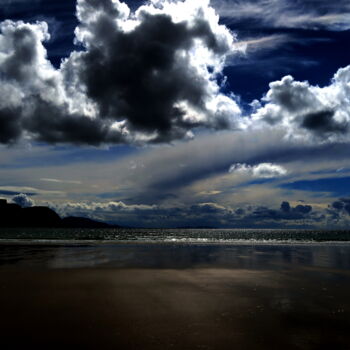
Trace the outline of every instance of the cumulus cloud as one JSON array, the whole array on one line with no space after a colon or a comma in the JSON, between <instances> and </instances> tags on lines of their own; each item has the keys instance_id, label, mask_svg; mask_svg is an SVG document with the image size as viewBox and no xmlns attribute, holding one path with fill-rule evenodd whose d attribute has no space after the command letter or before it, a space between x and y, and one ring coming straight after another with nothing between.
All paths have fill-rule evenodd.
<instances>
[{"instance_id":1,"label":"cumulus cloud","mask_svg":"<svg viewBox=\"0 0 350 350\"><path fill-rule=\"evenodd\" d=\"M113 213L115 214L120 213L138 213L150 211L154 211L158 209L158 207L154 205L146 205L142 204L128 205L121 201L112 201L108 202L69 202L62 204L49 204L55 210L62 216L74 215L91 216L93 217L100 214L105 214L105 215Z\"/></svg>"},{"instance_id":2,"label":"cumulus cloud","mask_svg":"<svg viewBox=\"0 0 350 350\"><path fill-rule=\"evenodd\" d=\"M170 207L164 206L139 204L135 205L129 205L121 201L117 202L74 202L62 204L51 204L50 206L62 216L83 216L99 220L112 222L130 226L151 227L205 226L218 227L281 227L324 224L326 219L326 214L319 212L314 212L312 206L308 205L297 205L294 207L287 202L283 202L280 209L258 206L247 206L244 208L233 208L215 203L209 202L199 203L189 206L174 206Z\"/></svg>"},{"instance_id":3,"label":"cumulus cloud","mask_svg":"<svg viewBox=\"0 0 350 350\"><path fill-rule=\"evenodd\" d=\"M29 197L25 194L21 193L21 194L16 195L12 198L12 202L13 202L21 206L22 207L31 207L35 205L34 201Z\"/></svg>"},{"instance_id":4,"label":"cumulus cloud","mask_svg":"<svg viewBox=\"0 0 350 350\"><path fill-rule=\"evenodd\" d=\"M350 222L350 198L340 198L330 204L326 210L326 214L325 216L328 223L331 227L337 226L342 228L344 229L348 229Z\"/></svg>"},{"instance_id":5,"label":"cumulus cloud","mask_svg":"<svg viewBox=\"0 0 350 350\"><path fill-rule=\"evenodd\" d=\"M54 203L48 203L47 205L58 213L61 217L76 216L85 217L101 221L119 223L128 226L137 226L141 227L146 226L151 222L150 226L157 227L162 226L161 220L165 219L169 214L169 210L156 205L138 204L127 204L122 201L118 201L100 202L92 201L90 202L76 202Z\"/></svg>"},{"instance_id":6,"label":"cumulus cloud","mask_svg":"<svg viewBox=\"0 0 350 350\"><path fill-rule=\"evenodd\" d=\"M253 106L254 112L250 118L244 118L233 94L222 94L223 70L236 52L254 47L267 47L288 39L285 35L275 35L238 42L234 34L225 26L219 23L219 17L207 0L199 2L194 0L177 1L165 0L151 0L133 11L125 4L117 0L77 0L77 16L79 23L75 31L75 42L78 46L57 70L48 59L44 44L50 39L47 22L27 23L8 20L0 23L0 143L11 144L21 140L37 140L49 143L63 143L97 145L104 144L169 142L173 140L191 138L196 128L225 129L245 129L250 123L253 128L262 126L284 128L288 137L316 142L332 141L337 142L349 139L350 102L350 66L339 70L335 75L330 85L323 88L294 80L290 75L269 84L270 88L265 97ZM238 1L231 5L243 14L239 6L254 9L253 4ZM333 16L334 8L325 4L325 16Z\"/></svg>"},{"instance_id":7,"label":"cumulus cloud","mask_svg":"<svg viewBox=\"0 0 350 350\"><path fill-rule=\"evenodd\" d=\"M242 163L237 163L230 166L229 173L238 173L258 178L273 178L285 176L287 174L287 170L283 167L279 165L270 163L262 163L253 166Z\"/></svg>"},{"instance_id":8,"label":"cumulus cloud","mask_svg":"<svg viewBox=\"0 0 350 350\"><path fill-rule=\"evenodd\" d=\"M75 31L75 42L81 48L71 53L58 69L54 68L47 58L44 42L50 39L46 22L29 23L8 21L0 23L0 143L12 143L21 138L38 140L53 143L99 144L103 143L164 142L192 136L191 130L197 127L220 129L239 127L240 109L232 96L221 94L218 79L222 74L226 59L239 49L235 44L235 36L224 26L219 24L219 18L207 1L151 1L132 12L127 5L116 0L77 0L77 16L79 24Z\"/></svg>"},{"instance_id":9,"label":"cumulus cloud","mask_svg":"<svg viewBox=\"0 0 350 350\"><path fill-rule=\"evenodd\" d=\"M252 118L242 118L241 111L233 94L225 95L222 91L223 73L225 65L237 51L273 44L287 39L282 35L274 35L238 43L234 34L225 26L219 23L219 17L207 0L199 2L194 0L151 0L133 11L125 4L117 0L77 0L77 16L79 23L75 31L75 42L79 47L56 69L48 59L44 43L50 39L47 22L27 23L8 20L0 23L0 143L11 144L23 139L43 141L49 143L64 143L98 145L103 144L168 142L178 139L191 138L195 128L226 129L245 129L250 122L252 126L271 125L285 128L287 135L299 139L304 138L314 141L348 141L350 113L349 87L350 77L350 66L339 70L334 77L331 84L323 88L294 80L290 75L270 84L270 89L260 104L255 104ZM239 13L240 6L251 6L238 1L232 5ZM330 7L324 11L330 17L334 8Z\"/></svg>"},{"instance_id":10,"label":"cumulus cloud","mask_svg":"<svg viewBox=\"0 0 350 350\"><path fill-rule=\"evenodd\" d=\"M263 221L267 221L271 220L276 221L296 221L308 219L311 221L315 221L319 220L319 216L312 213L312 206L308 205L298 205L293 207L287 202L282 202L280 209L278 210L262 206L255 208L246 216L246 220L254 221L258 220Z\"/></svg>"},{"instance_id":11,"label":"cumulus cloud","mask_svg":"<svg viewBox=\"0 0 350 350\"><path fill-rule=\"evenodd\" d=\"M12 143L21 138L30 139L35 139L48 142L64 142L98 144L102 138L113 140L120 139L120 135L109 131L106 125L95 119L90 118L72 108L70 99L65 88L61 71L55 69L47 59L47 52L43 45L44 41L49 40L48 28L46 22L39 22L31 24L6 20L0 24L0 143Z\"/></svg>"},{"instance_id":12,"label":"cumulus cloud","mask_svg":"<svg viewBox=\"0 0 350 350\"><path fill-rule=\"evenodd\" d=\"M292 76L286 76L281 80L270 83L270 89L263 99L263 106L257 109L252 118L254 122L263 121L272 126L276 126L285 128L287 135L292 138L299 139L305 139L311 141L329 141L333 142L346 141L349 139L350 116L350 66L339 69L333 78L331 84L325 87L313 86L306 82L295 81Z\"/></svg>"}]
</instances>

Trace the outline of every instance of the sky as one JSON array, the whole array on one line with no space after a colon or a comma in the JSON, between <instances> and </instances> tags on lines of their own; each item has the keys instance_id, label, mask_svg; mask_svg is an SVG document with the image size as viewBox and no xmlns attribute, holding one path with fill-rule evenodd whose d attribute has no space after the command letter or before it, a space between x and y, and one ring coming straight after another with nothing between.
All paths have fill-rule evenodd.
<instances>
[{"instance_id":1,"label":"sky","mask_svg":"<svg viewBox=\"0 0 350 350\"><path fill-rule=\"evenodd\" d=\"M325 0L149 0L145 1L91 0L0 0L0 196L24 206L47 205L63 216L76 215L132 227L309 228L346 229L350 222L350 51L350 4L348 0L329 1Z\"/></svg>"}]
</instances>

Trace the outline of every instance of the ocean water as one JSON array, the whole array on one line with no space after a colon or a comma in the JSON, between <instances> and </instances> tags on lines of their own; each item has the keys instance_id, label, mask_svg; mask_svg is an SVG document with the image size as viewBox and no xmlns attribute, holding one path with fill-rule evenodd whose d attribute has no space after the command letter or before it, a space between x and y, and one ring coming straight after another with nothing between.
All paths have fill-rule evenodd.
<instances>
[{"instance_id":1,"label":"ocean water","mask_svg":"<svg viewBox=\"0 0 350 350\"><path fill-rule=\"evenodd\" d=\"M0 229L0 242L16 241L51 242L63 243L66 242L76 243L89 242L105 242L110 243L114 242L167 243L220 243L249 244L253 243L260 244L288 244L344 242L350 242L350 230L332 230L262 229L32 229L23 228L19 229Z\"/></svg>"},{"instance_id":2,"label":"ocean water","mask_svg":"<svg viewBox=\"0 0 350 350\"><path fill-rule=\"evenodd\" d=\"M11 265L26 267L72 268L109 267L175 268L210 267L240 268L257 270L267 268L278 269L290 266L307 266L324 267L350 270L350 231L282 230L200 229L1 229L0 234L0 267Z\"/></svg>"}]
</instances>

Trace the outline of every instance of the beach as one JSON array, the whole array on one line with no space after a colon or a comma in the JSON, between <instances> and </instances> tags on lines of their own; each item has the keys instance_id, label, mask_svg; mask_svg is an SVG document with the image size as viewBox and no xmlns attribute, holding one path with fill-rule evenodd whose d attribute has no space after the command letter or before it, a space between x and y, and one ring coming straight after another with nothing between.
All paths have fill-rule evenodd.
<instances>
[{"instance_id":1,"label":"beach","mask_svg":"<svg viewBox=\"0 0 350 350\"><path fill-rule=\"evenodd\" d=\"M69 346L93 349L280 349L349 349L350 303L349 299L350 283L349 259L350 244L259 245L153 244L89 244L85 245L51 244L7 244L0 245L0 297L2 301L0 325L3 348L28 347L58 349Z\"/></svg>"}]
</instances>

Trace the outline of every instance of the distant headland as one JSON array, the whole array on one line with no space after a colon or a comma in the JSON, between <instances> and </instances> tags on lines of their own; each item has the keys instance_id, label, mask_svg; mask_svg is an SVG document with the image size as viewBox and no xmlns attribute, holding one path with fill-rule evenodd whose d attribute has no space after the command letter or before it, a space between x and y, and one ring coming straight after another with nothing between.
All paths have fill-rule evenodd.
<instances>
[{"instance_id":1,"label":"distant headland","mask_svg":"<svg viewBox=\"0 0 350 350\"><path fill-rule=\"evenodd\" d=\"M8 203L6 199L0 199L0 228L18 227L43 228L118 228L118 225L110 225L105 223L82 217L73 217L73 216L62 218L53 210L45 206L21 207L20 205L13 203Z\"/></svg>"}]
</instances>

